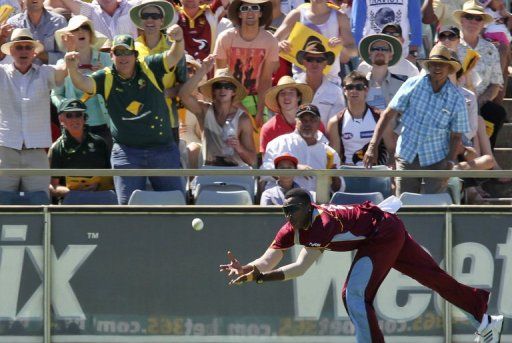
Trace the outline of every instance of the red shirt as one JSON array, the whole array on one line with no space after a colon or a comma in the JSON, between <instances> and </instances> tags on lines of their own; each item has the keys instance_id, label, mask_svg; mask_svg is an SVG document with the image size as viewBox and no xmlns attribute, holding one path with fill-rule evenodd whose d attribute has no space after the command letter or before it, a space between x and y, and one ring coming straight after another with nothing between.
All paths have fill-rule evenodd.
<instances>
[{"instance_id":1,"label":"red shirt","mask_svg":"<svg viewBox=\"0 0 512 343\"><path fill-rule=\"evenodd\" d=\"M295 130L295 122L292 124L288 123L282 114L277 113L263 125L260 131L260 152L263 153L266 151L266 147L270 141L271 141L275 138L284 134L290 133ZM323 124L324 123L320 123L320 131L325 134L325 128Z\"/></svg>"},{"instance_id":2,"label":"red shirt","mask_svg":"<svg viewBox=\"0 0 512 343\"><path fill-rule=\"evenodd\" d=\"M334 205L330 204L322 205L311 204L314 208L311 226L306 230L299 230L299 244L308 247L315 247L335 251L348 251L357 249L360 244L375 233L379 223L385 214L380 208L369 202L358 205ZM295 244L295 232L291 224L288 221L278 232L270 247L273 249L287 249L291 247Z\"/></svg>"},{"instance_id":3,"label":"red shirt","mask_svg":"<svg viewBox=\"0 0 512 343\"><path fill-rule=\"evenodd\" d=\"M222 4L220 0L213 0L210 5L201 5L199 10L194 18L189 18L182 7L176 7L176 12L178 15L178 20L177 24L183 29L185 48L185 51L196 59L202 60L210 54L213 49L211 45L212 41L212 33L210 25L204 12L210 10L214 13Z\"/></svg>"}]
</instances>

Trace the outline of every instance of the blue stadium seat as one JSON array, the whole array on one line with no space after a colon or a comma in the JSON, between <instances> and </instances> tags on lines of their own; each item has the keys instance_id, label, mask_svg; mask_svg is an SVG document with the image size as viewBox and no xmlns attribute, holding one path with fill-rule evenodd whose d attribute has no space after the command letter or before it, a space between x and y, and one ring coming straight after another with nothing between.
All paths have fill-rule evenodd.
<instances>
[{"instance_id":1,"label":"blue stadium seat","mask_svg":"<svg viewBox=\"0 0 512 343\"><path fill-rule=\"evenodd\" d=\"M135 190L130 197L127 205L186 205L185 198L183 192L178 190L172 191L149 191Z\"/></svg>"},{"instance_id":2,"label":"blue stadium seat","mask_svg":"<svg viewBox=\"0 0 512 343\"><path fill-rule=\"evenodd\" d=\"M20 192L0 191L0 205L49 205L50 201L49 197L47 193L43 191L27 192Z\"/></svg>"},{"instance_id":3,"label":"blue stadium seat","mask_svg":"<svg viewBox=\"0 0 512 343\"><path fill-rule=\"evenodd\" d=\"M385 198L392 195L391 184L392 186L391 177L344 177L346 185L345 192L354 193L359 193L380 192ZM361 166L351 166L343 165L338 169L344 170L365 169L365 167ZM372 169L377 170L389 170L388 166L381 165L373 166Z\"/></svg>"},{"instance_id":4,"label":"blue stadium seat","mask_svg":"<svg viewBox=\"0 0 512 343\"><path fill-rule=\"evenodd\" d=\"M201 187L200 191L196 198L195 204L198 205L253 205L253 201L251 196L247 190L243 187L235 185L215 184L212 184Z\"/></svg>"},{"instance_id":5,"label":"blue stadium seat","mask_svg":"<svg viewBox=\"0 0 512 343\"><path fill-rule=\"evenodd\" d=\"M106 191L70 191L64 198L62 202L63 205L117 205L118 201L115 192L111 190Z\"/></svg>"},{"instance_id":6,"label":"blue stadium seat","mask_svg":"<svg viewBox=\"0 0 512 343\"><path fill-rule=\"evenodd\" d=\"M378 204L384 200L382 193L378 192L359 193L337 192L333 194L333 195L330 201L331 204L343 205L354 204L362 203L366 201L370 201L375 204Z\"/></svg>"},{"instance_id":7,"label":"blue stadium seat","mask_svg":"<svg viewBox=\"0 0 512 343\"><path fill-rule=\"evenodd\" d=\"M451 196L447 193L427 194L412 193L408 192L405 192L400 195L399 199L400 199L403 205L409 205L413 206L418 205L429 205L433 206L438 205L452 205L453 203Z\"/></svg>"},{"instance_id":8,"label":"blue stadium seat","mask_svg":"<svg viewBox=\"0 0 512 343\"><path fill-rule=\"evenodd\" d=\"M211 185L220 184L240 186L244 188L249 194L252 200L254 199L255 191L255 180L253 176L232 176L219 175L211 176L197 176L191 184L192 194L196 199L201 191L201 188L207 185ZM248 166L232 167L207 166L202 166L201 169L223 169L244 170L252 169Z\"/></svg>"}]
</instances>

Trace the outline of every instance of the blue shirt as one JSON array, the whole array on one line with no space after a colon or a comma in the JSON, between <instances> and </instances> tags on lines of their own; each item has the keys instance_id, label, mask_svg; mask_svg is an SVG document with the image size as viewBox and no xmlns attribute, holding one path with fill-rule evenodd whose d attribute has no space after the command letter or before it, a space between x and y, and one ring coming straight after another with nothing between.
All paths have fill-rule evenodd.
<instances>
[{"instance_id":1,"label":"blue shirt","mask_svg":"<svg viewBox=\"0 0 512 343\"><path fill-rule=\"evenodd\" d=\"M451 132L465 133L469 131L468 115L464 97L457 87L448 80L437 93L433 91L429 75L421 75L407 80L392 99L388 107L403 114L401 119L403 126L397 144L396 154L407 162L412 163L417 154L421 166L428 166L440 161L448 155Z\"/></svg>"},{"instance_id":2,"label":"blue shirt","mask_svg":"<svg viewBox=\"0 0 512 343\"><path fill-rule=\"evenodd\" d=\"M28 28L32 34L34 39L40 41L44 46L45 51L48 53L48 64L54 64L65 55L58 48L54 38L55 31L64 27L67 25L67 21L62 15L48 11L43 8L43 14L38 25L36 26L31 22L26 11L13 16L8 19L7 23L12 25L15 28ZM35 63L37 64L41 64L40 60L36 58Z\"/></svg>"}]
</instances>

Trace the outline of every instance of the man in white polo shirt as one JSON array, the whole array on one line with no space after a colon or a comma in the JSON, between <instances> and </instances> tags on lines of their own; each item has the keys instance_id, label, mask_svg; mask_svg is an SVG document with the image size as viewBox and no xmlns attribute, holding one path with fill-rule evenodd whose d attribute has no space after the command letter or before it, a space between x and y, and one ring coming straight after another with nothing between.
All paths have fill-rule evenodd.
<instances>
[{"instance_id":1,"label":"man in white polo shirt","mask_svg":"<svg viewBox=\"0 0 512 343\"><path fill-rule=\"evenodd\" d=\"M38 65L32 64L37 54L45 49L43 45L34 39L28 28L16 28L12 34L11 41L1 46L1 52L12 57L13 63L0 65L0 121L0 168L50 168L45 148L51 146L50 117L50 100L49 95L51 88L62 84L67 73L64 66ZM0 180L0 191L49 191L50 176L2 176Z\"/></svg>"}]
</instances>

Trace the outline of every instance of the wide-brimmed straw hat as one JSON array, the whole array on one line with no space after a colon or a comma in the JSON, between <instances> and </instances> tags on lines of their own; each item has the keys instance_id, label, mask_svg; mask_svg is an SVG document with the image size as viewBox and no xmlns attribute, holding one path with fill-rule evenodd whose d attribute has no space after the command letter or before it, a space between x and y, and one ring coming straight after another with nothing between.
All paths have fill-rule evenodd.
<instances>
[{"instance_id":1,"label":"wide-brimmed straw hat","mask_svg":"<svg viewBox=\"0 0 512 343\"><path fill-rule=\"evenodd\" d=\"M456 23L460 25L461 25L461 17L466 13L482 16L484 24L488 24L492 22L494 20L492 16L489 14L485 12L484 8L474 1L472 0L471 0L464 3L462 10L457 10L453 12L453 16Z\"/></svg>"},{"instance_id":2,"label":"wide-brimmed straw hat","mask_svg":"<svg viewBox=\"0 0 512 343\"><path fill-rule=\"evenodd\" d=\"M242 3L251 4L256 4L261 6L262 15L259 21L259 27L264 26L265 28L269 27L272 22L272 10L273 4L268 0L235 0L229 5L228 12L228 17L235 26L240 26L241 22L238 15L240 7Z\"/></svg>"},{"instance_id":3,"label":"wide-brimmed straw hat","mask_svg":"<svg viewBox=\"0 0 512 343\"><path fill-rule=\"evenodd\" d=\"M34 45L34 50L36 54L44 51L44 46L38 41L34 39L32 34L28 28L17 28L12 31L11 38L9 42L3 44L0 49L2 53L7 55L11 55L10 48L13 44L22 42L31 43Z\"/></svg>"},{"instance_id":4,"label":"wide-brimmed straw hat","mask_svg":"<svg viewBox=\"0 0 512 343\"><path fill-rule=\"evenodd\" d=\"M83 25L88 25L90 29L91 35L90 42L92 47L93 47L99 50L108 38L100 32L94 30L94 25L90 19L83 15L77 15L72 17L69 21L67 26L59 30L55 31L55 39L58 47L60 51L65 51L63 40L64 35L79 28Z\"/></svg>"},{"instance_id":5,"label":"wide-brimmed straw hat","mask_svg":"<svg viewBox=\"0 0 512 343\"><path fill-rule=\"evenodd\" d=\"M143 26L141 17L141 13L144 8L148 6L153 6L159 8L163 15L163 23L161 29L165 29L171 24L174 17L175 13L173 6L169 2L160 0L143 0L140 4L131 8L130 13L130 17L135 26L143 30Z\"/></svg>"},{"instance_id":6,"label":"wide-brimmed straw hat","mask_svg":"<svg viewBox=\"0 0 512 343\"><path fill-rule=\"evenodd\" d=\"M237 79L233 77L228 68L216 69L213 79L208 80L199 87L199 92L204 95L207 100L213 100L212 91L212 85L217 82L230 82L234 84L236 88L235 93L235 97L233 98L233 102L238 102L247 96L247 92L241 83Z\"/></svg>"},{"instance_id":7,"label":"wide-brimmed straw hat","mask_svg":"<svg viewBox=\"0 0 512 343\"><path fill-rule=\"evenodd\" d=\"M455 73L461 68L461 64L457 61L453 60L451 51L446 47L439 44L434 46L430 52L428 59L418 59L418 62L423 68L428 70L428 63L432 62L443 63L450 65L452 69L451 73Z\"/></svg>"},{"instance_id":8,"label":"wide-brimmed straw hat","mask_svg":"<svg viewBox=\"0 0 512 343\"><path fill-rule=\"evenodd\" d=\"M299 50L296 55L297 61L301 64L303 64L304 56L307 54L317 55L321 55L325 57L328 65L332 65L335 59L335 55L332 51L327 51L325 47L319 38L314 36L307 37L307 39L302 50Z\"/></svg>"},{"instance_id":9,"label":"wide-brimmed straw hat","mask_svg":"<svg viewBox=\"0 0 512 343\"><path fill-rule=\"evenodd\" d=\"M280 78L276 86L273 87L268 90L265 95L265 104L271 111L276 112L280 112L280 107L278 102L277 97L280 91L287 88L294 88L300 93L301 97L301 103L306 104L311 102L313 98L313 92L312 88L308 85L303 83L298 83L290 76L287 75Z\"/></svg>"},{"instance_id":10,"label":"wide-brimmed straw hat","mask_svg":"<svg viewBox=\"0 0 512 343\"><path fill-rule=\"evenodd\" d=\"M372 44L378 41L384 41L390 45L392 50L393 55L389 62L388 61L388 66L392 66L396 64L400 60L402 53L402 45L400 41L396 38L390 35L382 34L373 34L365 37L360 41L359 47L359 51L360 55L364 61L370 65L372 64L370 57L370 52L369 50Z\"/></svg>"}]
</instances>

